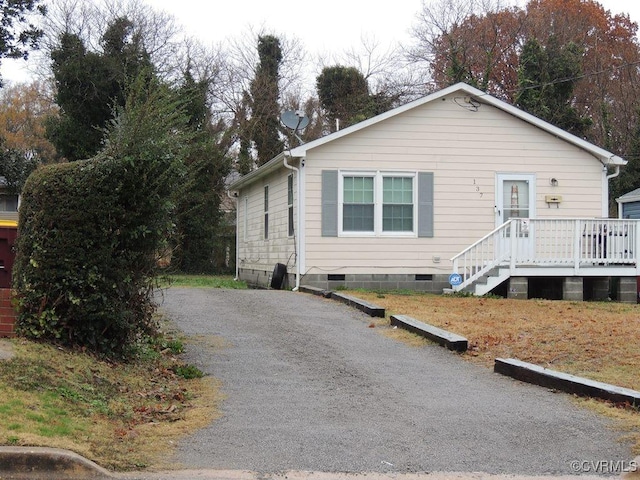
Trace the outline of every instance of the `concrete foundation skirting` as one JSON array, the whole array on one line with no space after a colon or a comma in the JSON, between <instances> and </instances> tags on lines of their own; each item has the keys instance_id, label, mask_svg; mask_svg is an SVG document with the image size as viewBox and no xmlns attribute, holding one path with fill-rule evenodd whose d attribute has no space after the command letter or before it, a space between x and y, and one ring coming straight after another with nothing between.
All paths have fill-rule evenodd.
<instances>
[{"instance_id":1,"label":"concrete foundation skirting","mask_svg":"<svg viewBox=\"0 0 640 480\"><path fill-rule=\"evenodd\" d=\"M466 351L468 347L468 340L464 337L425 323L404 315L391 315L390 320L392 326L397 326L429 339L453 351L462 352Z\"/></svg>"},{"instance_id":2,"label":"concrete foundation skirting","mask_svg":"<svg viewBox=\"0 0 640 480\"><path fill-rule=\"evenodd\" d=\"M619 403L627 403L640 407L640 392L556 371L545 368L515 359L503 359L497 358L495 362L494 371L501 374L529 383L578 395L599 398Z\"/></svg>"}]
</instances>

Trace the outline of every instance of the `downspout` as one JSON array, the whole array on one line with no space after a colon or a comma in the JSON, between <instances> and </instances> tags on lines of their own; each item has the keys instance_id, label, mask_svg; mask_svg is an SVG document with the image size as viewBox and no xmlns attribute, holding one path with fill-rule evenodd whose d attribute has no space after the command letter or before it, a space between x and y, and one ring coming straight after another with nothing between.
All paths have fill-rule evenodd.
<instances>
[{"instance_id":1,"label":"downspout","mask_svg":"<svg viewBox=\"0 0 640 480\"><path fill-rule=\"evenodd\" d=\"M239 281L239 237L238 233L239 221L239 216L238 199L237 194L231 195L229 190L227 190L227 196L233 200L235 200L236 212L236 229L235 247L236 251L235 268L236 271L234 281Z\"/></svg>"},{"instance_id":2,"label":"downspout","mask_svg":"<svg viewBox=\"0 0 640 480\"><path fill-rule=\"evenodd\" d=\"M606 209L606 213L602 216L606 218L610 215L608 215L609 211L609 204L608 206L609 198L609 180L616 177L620 174L620 166L616 164L614 173L607 175L606 176L605 182L607 195L606 196L607 202ZM604 167L605 171L607 170L606 164Z\"/></svg>"},{"instance_id":3,"label":"downspout","mask_svg":"<svg viewBox=\"0 0 640 480\"><path fill-rule=\"evenodd\" d=\"M300 286L300 278L301 274L300 269L300 221L301 223L300 201L301 185L299 172L299 168L293 166L288 163L287 159L291 157L290 151L285 151L284 154L283 164L285 168L293 171L296 178L297 192L297 204L298 206L296 214L297 219L296 224L296 231L294 237L296 257L295 260L296 266L295 279L295 286L292 291L298 291Z\"/></svg>"}]
</instances>

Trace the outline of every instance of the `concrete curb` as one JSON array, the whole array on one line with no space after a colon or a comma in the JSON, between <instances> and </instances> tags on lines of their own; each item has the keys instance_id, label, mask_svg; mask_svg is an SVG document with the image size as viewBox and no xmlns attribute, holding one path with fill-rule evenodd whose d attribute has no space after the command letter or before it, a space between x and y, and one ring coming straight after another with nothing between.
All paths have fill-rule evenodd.
<instances>
[{"instance_id":1,"label":"concrete curb","mask_svg":"<svg viewBox=\"0 0 640 480\"><path fill-rule=\"evenodd\" d=\"M22 447L0 446L0 479L25 480L51 480L110 479L117 478L104 468L71 451L59 449L42 447Z\"/></svg>"},{"instance_id":2,"label":"concrete curb","mask_svg":"<svg viewBox=\"0 0 640 480\"><path fill-rule=\"evenodd\" d=\"M580 377L552 370L533 364L514 359L507 359L495 358L494 372L499 373L529 383L578 395L599 398L619 403L628 403L636 406L640 405L640 392L633 390Z\"/></svg>"},{"instance_id":3,"label":"concrete curb","mask_svg":"<svg viewBox=\"0 0 640 480\"><path fill-rule=\"evenodd\" d=\"M433 341L450 350L462 353L466 351L468 347L468 340L464 337L422 322L405 315L391 315L390 320L391 326L396 326L407 330Z\"/></svg>"}]
</instances>

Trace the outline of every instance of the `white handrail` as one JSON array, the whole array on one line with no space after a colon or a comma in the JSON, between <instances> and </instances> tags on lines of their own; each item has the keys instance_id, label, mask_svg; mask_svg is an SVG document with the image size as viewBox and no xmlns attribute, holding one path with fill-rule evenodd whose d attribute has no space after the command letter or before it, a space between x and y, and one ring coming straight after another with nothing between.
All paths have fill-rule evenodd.
<instances>
[{"instance_id":1,"label":"white handrail","mask_svg":"<svg viewBox=\"0 0 640 480\"><path fill-rule=\"evenodd\" d=\"M640 274L640 265L637 261L640 250L640 220L602 219L586 219L570 218L568 219L511 219L456 255L451 258L454 273L462 275L462 283L453 288L458 291L466 287L496 267L508 268L512 276L516 269L526 266L553 266L572 267L576 275L582 267L617 265L635 266Z\"/></svg>"}]
</instances>

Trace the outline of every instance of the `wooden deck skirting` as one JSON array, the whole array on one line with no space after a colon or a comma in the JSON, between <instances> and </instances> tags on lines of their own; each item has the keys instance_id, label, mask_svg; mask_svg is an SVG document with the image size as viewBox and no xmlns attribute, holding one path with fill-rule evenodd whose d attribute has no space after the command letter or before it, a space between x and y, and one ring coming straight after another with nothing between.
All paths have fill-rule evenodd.
<instances>
[{"instance_id":1,"label":"wooden deck skirting","mask_svg":"<svg viewBox=\"0 0 640 480\"><path fill-rule=\"evenodd\" d=\"M363 312L372 317L385 318L385 309L382 307L351 296L335 292L331 292L331 296L330 298L346 304L355 308Z\"/></svg>"},{"instance_id":2,"label":"wooden deck skirting","mask_svg":"<svg viewBox=\"0 0 640 480\"><path fill-rule=\"evenodd\" d=\"M0 337L10 337L14 336L15 332L16 313L12 303L12 293L11 289L0 289Z\"/></svg>"},{"instance_id":3,"label":"wooden deck skirting","mask_svg":"<svg viewBox=\"0 0 640 480\"><path fill-rule=\"evenodd\" d=\"M640 405L640 392L633 390L584 378L544 368L540 366L515 359L504 359L496 358L494 368L495 372L529 383L583 396L599 398L615 402L627 403L638 406Z\"/></svg>"},{"instance_id":4,"label":"wooden deck skirting","mask_svg":"<svg viewBox=\"0 0 640 480\"><path fill-rule=\"evenodd\" d=\"M464 337L425 323L404 315L392 315L390 318L392 326L396 326L402 328L429 339L453 351L464 353L468 347L468 340Z\"/></svg>"}]
</instances>

